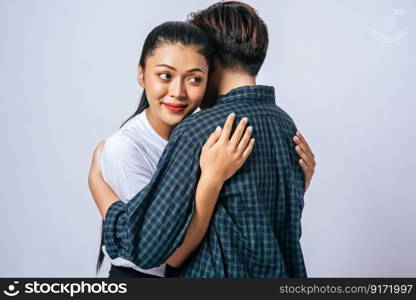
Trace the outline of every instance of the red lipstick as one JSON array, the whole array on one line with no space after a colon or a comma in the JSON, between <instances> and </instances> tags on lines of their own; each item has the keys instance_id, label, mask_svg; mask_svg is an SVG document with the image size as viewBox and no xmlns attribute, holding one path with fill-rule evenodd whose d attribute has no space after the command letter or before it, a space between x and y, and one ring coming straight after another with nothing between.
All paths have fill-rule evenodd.
<instances>
[{"instance_id":1,"label":"red lipstick","mask_svg":"<svg viewBox=\"0 0 416 300\"><path fill-rule=\"evenodd\" d=\"M175 113L183 111L186 107L186 105L180 104L163 103L170 111Z\"/></svg>"}]
</instances>

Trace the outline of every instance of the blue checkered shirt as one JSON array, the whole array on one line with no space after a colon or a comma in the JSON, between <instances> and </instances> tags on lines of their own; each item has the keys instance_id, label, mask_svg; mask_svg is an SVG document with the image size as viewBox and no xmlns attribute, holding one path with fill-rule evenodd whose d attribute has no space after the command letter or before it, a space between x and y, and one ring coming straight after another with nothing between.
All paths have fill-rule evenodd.
<instances>
[{"instance_id":1,"label":"blue checkered shirt","mask_svg":"<svg viewBox=\"0 0 416 300\"><path fill-rule=\"evenodd\" d=\"M253 128L253 136L256 140L254 148L248 159L232 178L226 181L220 193L208 231L197 249L188 259L179 273L179 277L307 277L300 241L301 235L301 217L304 204L304 178L292 140L297 128L290 116L275 104L274 87L256 85L236 88L219 98L216 106L201 111L188 117L176 127L159 161L156 172L149 184L127 203L118 200L109 207L104 222L104 241L109 257L124 257L144 269L159 266L182 244L195 209L195 190L200 174L199 161L201 148L217 125L223 125L228 114L234 112L237 117L233 128L243 116L247 116Z\"/></svg>"}]
</instances>

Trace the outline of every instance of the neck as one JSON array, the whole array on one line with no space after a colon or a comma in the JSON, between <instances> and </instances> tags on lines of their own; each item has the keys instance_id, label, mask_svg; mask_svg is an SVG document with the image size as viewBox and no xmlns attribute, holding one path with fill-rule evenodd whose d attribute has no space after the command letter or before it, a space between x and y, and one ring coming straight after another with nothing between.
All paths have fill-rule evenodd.
<instances>
[{"instance_id":1,"label":"neck","mask_svg":"<svg viewBox=\"0 0 416 300\"><path fill-rule=\"evenodd\" d=\"M256 85L256 78L246 73L233 71L223 70L220 74L219 78L218 79L219 86L218 87L218 95L224 95L231 91L233 89L244 86Z\"/></svg>"},{"instance_id":2,"label":"neck","mask_svg":"<svg viewBox=\"0 0 416 300\"><path fill-rule=\"evenodd\" d=\"M174 127L167 124L161 120L161 119L154 115L149 107L145 110L146 116L150 124L157 134L163 138L164 140L169 141L172 132L174 128Z\"/></svg>"}]
</instances>

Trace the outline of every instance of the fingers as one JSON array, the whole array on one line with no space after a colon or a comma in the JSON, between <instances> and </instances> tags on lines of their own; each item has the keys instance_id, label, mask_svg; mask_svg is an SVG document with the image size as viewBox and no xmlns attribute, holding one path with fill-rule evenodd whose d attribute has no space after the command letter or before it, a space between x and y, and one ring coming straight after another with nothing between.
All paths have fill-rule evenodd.
<instances>
[{"instance_id":1,"label":"fingers","mask_svg":"<svg viewBox=\"0 0 416 300\"><path fill-rule=\"evenodd\" d=\"M316 164L315 157L311 149L302 134L297 130L296 135L293 139L295 141L296 145L295 149L298 154L300 158L299 163L303 171L305 180L305 191L307 190L311 182L315 169Z\"/></svg>"},{"instance_id":2,"label":"fingers","mask_svg":"<svg viewBox=\"0 0 416 300\"><path fill-rule=\"evenodd\" d=\"M222 134L221 132L220 140L224 141L228 141L229 139L232 128L233 123L235 119L235 115L236 114L232 113L228 115L228 116L223 127Z\"/></svg>"},{"instance_id":3,"label":"fingers","mask_svg":"<svg viewBox=\"0 0 416 300\"><path fill-rule=\"evenodd\" d=\"M313 153L305 139L302 134L298 131L297 130L296 135L293 139L297 145L295 148L298 155L302 158L304 163L310 168L312 169L312 173L314 171L316 164L315 157Z\"/></svg>"},{"instance_id":4,"label":"fingers","mask_svg":"<svg viewBox=\"0 0 416 300\"><path fill-rule=\"evenodd\" d=\"M295 149L299 156L303 161L309 168L314 169L316 164L315 161L315 159L311 156L311 152L305 152L298 146L296 146Z\"/></svg>"},{"instance_id":5,"label":"fingers","mask_svg":"<svg viewBox=\"0 0 416 300\"><path fill-rule=\"evenodd\" d=\"M305 187L304 185L305 190L305 192L308 188L311 182L314 171L314 170L309 167L308 166L304 161L305 160L301 159L300 158L299 163L304 173L305 183Z\"/></svg>"},{"instance_id":6,"label":"fingers","mask_svg":"<svg viewBox=\"0 0 416 300\"><path fill-rule=\"evenodd\" d=\"M300 147L302 151L307 152L308 152L308 148L307 147L303 142L303 141L296 136L295 135L293 139L295 143L297 146L295 147Z\"/></svg>"},{"instance_id":7,"label":"fingers","mask_svg":"<svg viewBox=\"0 0 416 300\"><path fill-rule=\"evenodd\" d=\"M305 172L308 171L309 171L309 167L308 166L304 161L303 159L299 159L299 164L301 167Z\"/></svg>"},{"instance_id":8,"label":"fingers","mask_svg":"<svg viewBox=\"0 0 416 300\"><path fill-rule=\"evenodd\" d=\"M297 144L306 152L310 152L311 156L314 157L314 155L306 140L300 132L301 131L297 131L296 134L297 135L293 138L296 144Z\"/></svg>"},{"instance_id":9,"label":"fingers","mask_svg":"<svg viewBox=\"0 0 416 300\"><path fill-rule=\"evenodd\" d=\"M299 159L299 164L301 167L303 171L305 176L305 180L310 180L311 175L310 173L312 172L311 168L307 165L303 159Z\"/></svg>"},{"instance_id":10,"label":"fingers","mask_svg":"<svg viewBox=\"0 0 416 300\"><path fill-rule=\"evenodd\" d=\"M252 133L252 126L249 126L245 131L245 132L242 139L240 141L237 147L237 153L239 153L241 155L246 148L249 142L250 142L250 138Z\"/></svg>"},{"instance_id":11,"label":"fingers","mask_svg":"<svg viewBox=\"0 0 416 300\"><path fill-rule=\"evenodd\" d=\"M207 140L203 147L207 147L208 148L212 147L218 140L221 135L222 129L220 126L217 126L216 130L212 133L211 134Z\"/></svg>"},{"instance_id":12,"label":"fingers","mask_svg":"<svg viewBox=\"0 0 416 300\"><path fill-rule=\"evenodd\" d=\"M245 149L242 155L243 162L245 162L247 158L248 158L252 151L254 146L255 140L253 137L251 140L250 138L250 141L248 145Z\"/></svg>"},{"instance_id":13,"label":"fingers","mask_svg":"<svg viewBox=\"0 0 416 300\"><path fill-rule=\"evenodd\" d=\"M232 136L229 142L237 148L237 146L240 141L245 129L248 122L248 118L246 117L245 117L240 120L240 121Z\"/></svg>"}]
</instances>

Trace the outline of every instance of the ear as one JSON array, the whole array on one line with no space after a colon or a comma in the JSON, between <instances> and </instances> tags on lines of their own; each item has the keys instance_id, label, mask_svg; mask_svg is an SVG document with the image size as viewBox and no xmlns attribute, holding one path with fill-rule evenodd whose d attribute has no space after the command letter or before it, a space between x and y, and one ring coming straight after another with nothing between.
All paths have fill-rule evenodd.
<instances>
[{"instance_id":1,"label":"ear","mask_svg":"<svg viewBox=\"0 0 416 300\"><path fill-rule=\"evenodd\" d=\"M144 70L140 64L138 65L137 80L139 84L142 88L145 88L144 77Z\"/></svg>"}]
</instances>

